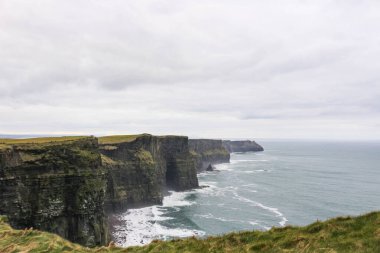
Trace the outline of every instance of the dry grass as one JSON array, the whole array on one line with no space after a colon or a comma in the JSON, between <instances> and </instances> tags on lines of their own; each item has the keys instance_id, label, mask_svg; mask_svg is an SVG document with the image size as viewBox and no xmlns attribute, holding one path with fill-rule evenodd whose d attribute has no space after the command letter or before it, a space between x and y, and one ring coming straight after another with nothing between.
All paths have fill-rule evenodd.
<instances>
[{"instance_id":1,"label":"dry grass","mask_svg":"<svg viewBox=\"0 0 380 253\"><path fill-rule=\"evenodd\" d=\"M80 139L84 138L88 138L88 136L65 136L61 137L45 137L37 138L17 139L0 139L0 144L6 145L19 144L40 144L56 142L60 142L71 141Z\"/></svg>"},{"instance_id":2,"label":"dry grass","mask_svg":"<svg viewBox=\"0 0 380 253\"><path fill-rule=\"evenodd\" d=\"M32 230L14 230L5 222L4 218L0 217L0 252L5 253L28 252L73 252L84 253L88 252L137 253L155 253L194 252L199 253L216 252L269 252L267 253L288 252L298 253L316 252L361 253L359 252L380 253L380 240L379 236L380 222L380 212L374 212L358 217L342 217L333 219L323 222L316 222L308 226L302 227L295 227L273 228L267 232L255 231L251 231L236 233L232 233L220 236L210 237L203 239L191 238L180 240L164 241L155 241L150 244L143 247L132 247L124 249L116 247L112 244L106 247L100 247L91 249L80 246L67 241L53 234Z\"/></svg>"},{"instance_id":3,"label":"dry grass","mask_svg":"<svg viewBox=\"0 0 380 253\"><path fill-rule=\"evenodd\" d=\"M119 135L107 136L99 137L98 139L100 144L115 144L125 142L131 142L135 140L139 137L148 134L139 134L135 135Z\"/></svg>"}]
</instances>

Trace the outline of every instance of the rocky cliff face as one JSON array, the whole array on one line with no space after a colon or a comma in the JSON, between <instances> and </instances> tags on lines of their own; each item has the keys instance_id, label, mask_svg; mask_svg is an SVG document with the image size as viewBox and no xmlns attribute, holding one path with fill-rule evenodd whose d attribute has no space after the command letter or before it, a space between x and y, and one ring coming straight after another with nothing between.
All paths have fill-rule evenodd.
<instances>
[{"instance_id":1,"label":"rocky cliff face","mask_svg":"<svg viewBox=\"0 0 380 253\"><path fill-rule=\"evenodd\" d=\"M166 189L181 190L186 190L198 187L198 183L195 164L192 156L189 151L188 142L188 138L180 136L154 136L145 134L136 136L110 136L100 138L100 150L105 168L109 171L106 204L107 209L115 211L138 205L158 204L162 202L164 192Z\"/></svg>"},{"instance_id":2,"label":"rocky cliff face","mask_svg":"<svg viewBox=\"0 0 380 253\"><path fill-rule=\"evenodd\" d=\"M224 141L223 142L223 146L230 152L247 152L252 151L256 152L260 151L264 151L263 147L255 142L255 141L246 140L244 141L232 141L226 140Z\"/></svg>"},{"instance_id":3,"label":"rocky cliff face","mask_svg":"<svg viewBox=\"0 0 380 253\"><path fill-rule=\"evenodd\" d=\"M103 245L108 241L108 232L103 206L106 188L106 173L102 167L98 146L97 139L92 137L66 137L64 138L43 138L24 140L0 140L0 213L8 216L11 225L16 228L26 228L31 227L55 233L63 237L86 246Z\"/></svg>"},{"instance_id":4,"label":"rocky cliff face","mask_svg":"<svg viewBox=\"0 0 380 253\"><path fill-rule=\"evenodd\" d=\"M211 164L225 163L230 161L230 155L229 153L222 144L222 140L200 139L189 139L189 146L190 150L196 161L198 171L205 170Z\"/></svg>"},{"instance_id":5,"label":"rocky cliff face","mask_svg":"<svg viewBox=\"0 0 380 253\"><path fill-rule=\"evenodd\" d=\"M55 233L74 242L87 246L104 245L109 241L106 211L117 211L136 206L162 203L163 196L168 189L179 191L198 187L197 168L204 169L211 164L228 162L230 157L221 140L190 140L183 136L155 136L144 134L133 136L111 136L98 138L90 137L41 138L18 140L0 139L0 213L8 216L11 225L17 228L27 228L31 227Z\"/></svg>"}]
</instances>

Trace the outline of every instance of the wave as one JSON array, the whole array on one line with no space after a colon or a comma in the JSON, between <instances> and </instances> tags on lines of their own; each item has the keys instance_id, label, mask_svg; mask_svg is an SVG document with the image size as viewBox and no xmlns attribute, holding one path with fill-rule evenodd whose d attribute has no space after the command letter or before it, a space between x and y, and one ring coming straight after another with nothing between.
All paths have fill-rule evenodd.
<instances>
[{"instance_id":1,"label":"wave","mask_svg":"<svg viewBox=\"0 0 380 253\"><path fill-rule=\"evenodd\" d=\"M214 165L215 168L220 171L232 171L232 168L230 168L230 164L228 163L221 163L223 164L218 164Z\"/></svg>"},{"instance_id":2,"label":"wave","mask_svg":"<svg viewBox=\"0 0 380 253\"><path fill-rule=\"evenodd\" d=\"M229 219L220 217L216 217L212 214L210 213L206 214L197 214L193 215L195 216L207 219L212 219L221 221L226 222L236 222L245 223L245 221L241 220Z\"/></svg>"},{"instance_id":3,"label":"wave","mask_svg":"<svg viewBox=\"0 0 380 253\"><path fill-rule=\"evenodd\" d=\"M165 197L164 196L162 207L176 207L189 206L195 204L195 202L189 201L186 200L186 198L192 191L179 192L169 191L170 195Z\"/></svg>"},{"instance_id":4,"label":"wave","mask_svg":"<svg viewBox=\"0 0 380 253\"><path fill-rule=\"evenodd\" d=\"M256 227L256 226L265 230L269 230L271 228L267 226L265 226L260 224L259 221L249 221L248 223L253 226Z\"/></svg>"},{"instance_id":5,"label":"wave","mask_svg":"<svg viewBox=\"0 0 380 253\"><path fill-rule=\"evenodd\" d=\"M251 204L251 206L259 207L260 208L268 211L274 214L275 214L275 216L280 218L281 219L279 223L281 227L285 226L285 225L288 220L277 208L269 207L264 205L260 203L247 198L241 196L235 192L236 193L233 193L235 197L234 198L243 202L245 202Z\"/></svg>"},{"instance_id":6,"label":"wave","mask_svg":"<svg viewBox=\"0 0 380 253\"><path fill-rule=\"evenodd\" d=\"M254 174L264 172L271 172L271 170L263 169L259 169L255 170L236 170L234 171L238 173L249 174Z\"/></svg>"},{"instance_id":7,"label":"wave","mask_svg":"<svg viewBox=\"0 0 380 253\"><path fill-rule=\"evenodd\" d=\"M248 159L250 160L245 159L245 160L238 159L234 160L236 159L231 159L230 164L234 165L233 164L247 163L262 162L269 162L269 160L263 159Z\"/></svg>"},{"instance_id":8,"label":"wave","mask_svg":"<svg viewBox=\"0 0 380 253\"><path fill-rule=\"evenodd\" d=\"M193 205L195 202L185 200L187 195L191 193L191 191L187 192L173 192L168 196L164 198L162 207L157 205L143 208L131 209L124 213L116 216L116 218L120 223L114 227L113 237L115 241L116 245L123 247L145 245L156 239L164 240L172 238L178 238L194 236L201 236L205 235L205 231L185 228L171 228L160 224L160 221L164 221L174 219L174 218L164 216L168 207L178 208L179 207Z\"/></svg>"}]
</instances>

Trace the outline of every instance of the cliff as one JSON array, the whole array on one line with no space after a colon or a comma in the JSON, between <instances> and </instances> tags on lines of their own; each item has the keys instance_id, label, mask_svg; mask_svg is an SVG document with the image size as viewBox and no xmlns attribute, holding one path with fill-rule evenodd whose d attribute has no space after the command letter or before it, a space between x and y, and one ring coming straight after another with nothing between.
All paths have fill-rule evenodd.
<instances>
[{"instance_id":1,"label":"cliff","mask_svg":"<svg viewBox=\"0 0 380 253\"><path fill-rule=\"evenodd\" d=\"M211 164L225 163L230 161L230 155L228 151L222 144L222 140L202 139L189 139L189 148L196 161L198 171L204 170Z\"/></svg>"},{"instance_id":2,"label":"cliff","mask_svg":"<svg viewBox=\"0 0 380 253\"><path fill-rule=\"evenodd\" d=\"M102 167L98 146L97 139L92 137L63 137L59 138L11 139L0 139L0 214L8 215L9 223L16 228L26 228L31 227L55 233L63 237L86 246L103 245L108 241L108 232L103 206L106 187L106 173Z\"/></svg>"},{"instance_id":3,"label":"cliff","mask_svg":"<svg viewBox=\"0 0 380 253\"><path fill-rule=\"evenodd\" d=\"M128 207L162 203L163 196L166 190L170 189L178 191L191 189L198 187L198 180L196 174L196 169L193 158L189 151L188 138L183 136L154 136L147 134L142 135L108 136L99 138L102 160L105 167L109 172L108 177L107 197L105 202L107 210L122 210Z\"/></svg>"},{"instance_id":4,"label":"cliff","mask_svg":"<svg viewBox=\"0 0 380 253\"><path fill-rule=\"evenodd\" d=\"M223 146L230 152L247 152L252 151L256 152L260 151L264 151L263 147L255 142L255 141L246 140L242 141L234 141L224 140L223 142Z\"/></svg>"},{"instance_id":5,"label":"cliff","mask_svg":"<svg viewBox=\"0 0 380 253\"><path fill-rule=\"evenodd\" d=\"M112 245L105 247L90 249L69 242L53 234L34 230L14 230L7 223L5 218L0 216L0 252L6 253L21 252L64 252L87 253L97 252L98 253L146 253L151 252L159 253L190 252L188 253L209 252L227 252L231 253L238 252L291 252L295 253L308 252L325 252L360 253L380 252L380 240L379 236L380 212L374 212L358 217L340 217L321 222L319 221L304 227L293 227L289 226L282 228L273 228L268 231L249 231L216 236L202 239L192 238L168 241L156 241L143 247L118 248Z\"/></svg>"}]
</instances>

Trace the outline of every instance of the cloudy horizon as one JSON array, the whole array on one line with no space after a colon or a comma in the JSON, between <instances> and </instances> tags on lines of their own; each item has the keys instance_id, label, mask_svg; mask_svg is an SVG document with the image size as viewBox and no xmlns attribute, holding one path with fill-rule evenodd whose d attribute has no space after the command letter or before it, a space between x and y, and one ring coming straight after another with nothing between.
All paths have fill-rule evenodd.
<instances>
[{"instance_id":1,"label":"cloudy horizon","mask_svg":"<svg viewBox=\"0 0 380 253\"><path fill-rule=\"evenodd\" d=\"M104 135L141 133L186 135L198 138L267 138L314 139L380 140L380 2L375 0L353 1L332 0L310 1L289 0L250 1L246 0L162 1L82 0L50 1L2 0L0 4L0 128L0 134Z\"/></svg>"}]
</instances>

